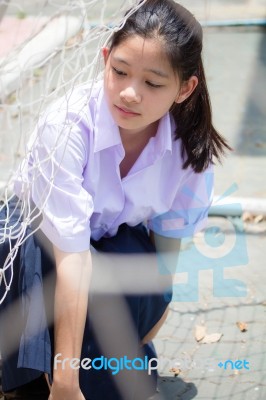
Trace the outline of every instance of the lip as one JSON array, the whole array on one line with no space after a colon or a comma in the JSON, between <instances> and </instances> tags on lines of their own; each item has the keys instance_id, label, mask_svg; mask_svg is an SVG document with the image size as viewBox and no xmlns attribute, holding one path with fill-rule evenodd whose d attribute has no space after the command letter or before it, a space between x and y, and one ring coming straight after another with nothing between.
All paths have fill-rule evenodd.
<instances>
[{"instance_id":1,"label":"lip","mask_svg":"<svg viewBox=\"0 0 266 400\"><path fill-rule=\"evenodd\" d=\"M133 112L133 111L126 108L127 107L122 107L115 105L115 107L119 112L120 110L120 113L126 116L138 116L141 114L139 113Z\"/></svg>"}]
</instances>

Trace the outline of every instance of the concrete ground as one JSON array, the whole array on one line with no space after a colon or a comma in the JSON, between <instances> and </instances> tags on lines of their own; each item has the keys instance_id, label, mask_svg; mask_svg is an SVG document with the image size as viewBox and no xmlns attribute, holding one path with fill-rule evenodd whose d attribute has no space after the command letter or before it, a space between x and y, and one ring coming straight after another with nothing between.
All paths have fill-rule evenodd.
<instances>
[{"instance_id":1,"label":"concrete ground","mask_svg":"<svg viewBox=\"0 0 266 400\"><path fill-rule=\"evenodd\" d=\"M259 211L252 215L245 213L241 216L223 218L211 216L209 225L213 233L213 241L205 236L197 236L192 243L184 243L184 257L192 257L194 269L186 270L182 263L177 275L173 301L168 319L154 342L161 362L160 379L160 398L168 400L181 399L203 399L264 400L266 396L266 272L264 268L264 251L266 244L266 221ZM223 166L216 166L215 195L221 195L235 187L231 197L251 198L258 202L265 199L266 189L265 180L266 160L266 114L265 110L266 98L265 76L266 54L265 30L252 27L232 28L205 28L204 60L213 107L214 122L216 127L230 142L235 151L226 158ZM264 0L223 0L203 1L185 0L181 3L189 8L203 21L265 19L266 15ZM15 110L12 119L13 125L9 127L9 120L5 119L3 107L0 115L2 126L0 133L0 181L5 182L13 167L13 160L9 156L9 150L18 135L18 123ZM20 1L21 8L25 7L26 13L34 15L37 2ZM96 21L98 13L96 9L92 17ZM9 15L15 15L14 8L10 8ZM112 2L112 7L117 7L120 2Z\"/></svg>"},{"instance_id":2,"label":"concrete ground","mask_svg":"<svg viewBox=\"0 0 266 400\"><path fill-rule=\"evenodd\" d=\"M262 400L266 398L266 342L265 338L266 332L266 274L264 266L264 251L266 243L265 233L266 229L265 223L260 225L260 233L255 230L259 228L250 223L245 224L244 231L240 231L235 220L231 228L225 228L223 220L218 223L212 217L209 224L220 225L221 232L226 233L227 239L236 238L235 247L225 256L229 256L225 268L214 259L213 268L205 269L198 266L202 261L200 255L195 260L195 271L193 275L194 282L199 277L197 288L198 301L194 301L178 299L172 302L169 317L155 340L155 344L163 365L166 359L170 359L179 373L176 378L168 366L163 368L160 386L161 391L165 399L169 400L180 399L185 400L194 398L203 400L220 399L231 399L238 400L247 399ZM184 281L187 286L188 293L194 289L192 279L189 274L177 273L179 283L175 286L176 294ZM197 326L206 327L207 342L196 340L196 333L200 334L201 329ZM221 267L224 280L219 278L216 271ZM246 240L237 248L237 241L244 239ZM244 360L249 363L249 369L244 367ZM240 261L237 266L230 262L235 258L236 263ZM242 333L240 324L247 330ZM247 258L241 258L247 250ZM235 281L230 286L230 278ZM239 359L242 363L234 364ZM232 360L225 365L226 360ZM219 366L221 361L224 366Z\"/></svg>"}]
</instances>

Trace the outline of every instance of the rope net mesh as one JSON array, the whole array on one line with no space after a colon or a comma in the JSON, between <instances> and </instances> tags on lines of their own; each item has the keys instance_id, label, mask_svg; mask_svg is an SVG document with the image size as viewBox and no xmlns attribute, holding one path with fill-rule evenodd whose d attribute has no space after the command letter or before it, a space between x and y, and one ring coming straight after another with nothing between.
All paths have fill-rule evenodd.
<instances>
[{"instance_id":1,"label":"rope net mesh","mask_svg":"<svg viewBox=\"0 0 266 400\"><path fill-rule=\"evenodd\" d=\"M123 16L131 8L129 15L144 3L132 0L111 1L103 0L74 1L68 0L19 1L6 0L0 4L1 29L0 36L1 45L0 62L0 124L1 128L0 141L0 211L3 216L0 220L0 245L8 246L8 257L3 260L0 254L0 305L4 300L12 282L14 261L23 242L39 228L35 223L36 228L29 230L29 226L40 217L51 192L56 174L60 166L60 162L54 162L53 156L59 148L63 158L71 128L66 124L61 130L51 152L46 159L37 160L29 167L26 161L30 156L28 141L31 136L31 145L40 140L39 135L31 135L41 115L56 99L65 97L65 104L68 104L69 95L76 86L85 83L92 89L95 82L102 77L103 66L101 60L101 48L105 45L115 29L119 29L127 18ZM40 197L42 201L37 208L31 205L31 187L40 177L40 169L49 168L49 175L41 190ZM17 203L14 193L14 176L20 177L22 197Z\"/></svg>"}]
</instances>

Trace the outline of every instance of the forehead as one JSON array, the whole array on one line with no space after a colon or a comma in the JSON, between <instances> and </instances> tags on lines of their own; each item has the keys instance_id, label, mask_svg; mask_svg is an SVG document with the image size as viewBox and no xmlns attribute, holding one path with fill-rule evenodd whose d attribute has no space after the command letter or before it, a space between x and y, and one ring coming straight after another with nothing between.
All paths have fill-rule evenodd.
<instances>
[{"instance_id":1,"label":"forehead","mask_svg":"<svg viewBox=\"0 0 266 400\"><path fill-rule=\"evenodd\" d=\"M128 38L122 42L112 50L112 55L115 60L122 62L127 62L131 66L159 67L167 70L168 74L172 68L166 55L164 48L164 43L160 39L154 38L143 38L137 35L135 35Z\"/></svg>"}]
</instances>

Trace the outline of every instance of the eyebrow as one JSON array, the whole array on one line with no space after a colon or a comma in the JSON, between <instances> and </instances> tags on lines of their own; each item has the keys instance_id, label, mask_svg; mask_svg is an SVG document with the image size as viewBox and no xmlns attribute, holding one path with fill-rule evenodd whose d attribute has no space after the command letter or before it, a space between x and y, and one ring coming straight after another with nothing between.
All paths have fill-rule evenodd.
<instances>
[{"instance_id":1,"label":"eyebrow","mask_svg":"<svg viewBox=\"0 0 266 400\"><path fill-rule=\"evenodd\" d=\"M150 72L158 76L165 78L169 78L168 74L160 70L151 68L152 69L147 69L143 70L146 72ZM132 66L127 61L122 58L115 56L113 57L115 61L122 63L128 66Z\"/></svg>"}]
</instances>

